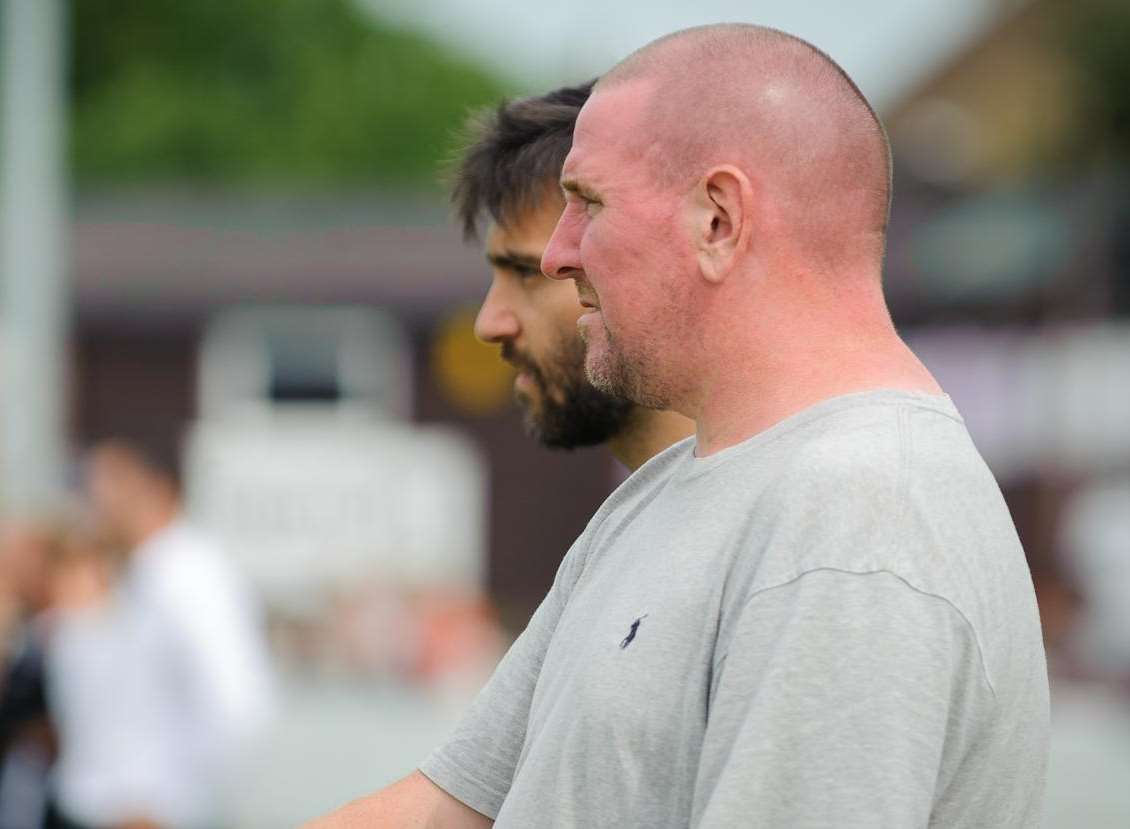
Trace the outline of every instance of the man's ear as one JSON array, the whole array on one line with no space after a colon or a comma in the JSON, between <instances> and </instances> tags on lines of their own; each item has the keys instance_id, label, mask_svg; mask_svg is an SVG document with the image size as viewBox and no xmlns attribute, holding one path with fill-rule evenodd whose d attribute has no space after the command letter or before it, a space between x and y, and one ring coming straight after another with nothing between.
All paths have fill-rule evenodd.
<instances>
[{"instance_id":1,"label":"man's ear","mask_svg":"<svg viewBox=\"0 0 1130 829\"><path fill-rule=\"evenodd\" d=\"M731 165L722 165L710 169L695 188L691 206L693 239L701 273L708 282L721 283L733 269L739 257L749 246L753 223L754 198L752 184L741 170Z\"/></svg>"}]
</instances>

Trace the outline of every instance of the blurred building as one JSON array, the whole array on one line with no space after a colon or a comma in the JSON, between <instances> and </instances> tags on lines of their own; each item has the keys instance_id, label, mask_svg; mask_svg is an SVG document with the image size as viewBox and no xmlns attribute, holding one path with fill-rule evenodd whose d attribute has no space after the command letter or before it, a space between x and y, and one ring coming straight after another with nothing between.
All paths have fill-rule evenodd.
<instances>
[{"instance_id":1,"label":"blurred building","mask_svg":"<svg viewBox=\"0 0 1130 829\"><path fill-rule=\"evenodd\" d=\"M1120 160L1118 110L1109 103L1106 86L1130 70L1126 61L1111 60L1096 27L1107 26L1115 40L1130 27L1127 13L1112 14L1121 4L1092 0L1076 4L1038 0L1013 5L992 29L884 115L895 148L896 184L888 276L897 316L907 323L946 321L1032 326L1126 315L1130 310L1130 264L1124 239L1130 212L1125 154Z\"/></svg>"},{"instance_id":2,"label":"blurred building","mask_svg":"<svg viewBox=\"0 0 1130 829\"><path fill-rule=\"evenodd\" d=\"M486 288L487 271L478 249L464 245L436 200L384 200L374 196L312 199L244 198L217 192L206 195L145 195L85 196L78 202L72 247L76 297L72 403L73 433L79 443L114 434L145 435L152 442L179 450L187 427L199 415L197 364L206 325L225 309L261 305L301 307L344 306L381 309L401 321L410 342L412 374L409 416L419 423L451 423L473 436L489 463L488 587L511 627L520 628L551 581L559 560L613 484L613 463L602 450L550 454L525 437L510 404L510 376L491 349L473 342L467 308L476 306Z\"/></svg>"},{"instance_id":3,"label":"blurred building","mask_svg":"<svg viewBox=\"0 0 1130 829\"><path fill-rule=\"evenodd\" d=\"M400 322L409 346L410 396L402 412L412 424L445 424L466 434L486 463L486 585L511 632L521 629L551 581L561 557L621 474L603 449L551 454L521 434L520 419L509 402L510 379L491 348L474 344L470 324L489 277L480 252L460 240L430 179L433 158L417 154L411 103L427 115L431 92L469 71L414 71L430 46L386 32L369 54L356 45L357 20L329 26L320 47L337 63L324 76L293 60L288 39L271 45L266 28L252 25L271 3L212 3L193 6L210 28L182 50L180 26L167 24L184 4L140 4L131 13L149 17L128 42L154 62L175 51L183 62L163 76L185 81L191 95L167 95L146 67L109 72L124 28L103 7L74 2L75 31L96 45L77 49L76 120L90 141L78 148L76 168L102 176L79 180L70 247L75 301L72 314L70 424L74 444L126 433L178 452L207 407L200 395L203 347L211 325L233 309L374 308ZM1059 672L1087 676L1126 669L1124 561L1128 482L1130 471L1130 180L1130 122L1125 105L1130 17L1119 0L1001 2L998 21L884 114L895 148L895 191L886 279L896 323L951 393L1001 483L1032 565L1047 635ZM353 698L300 697L313 724L282 735L276 756L304 757L324 734L325 805L342 800L339 777L352 770L360 793L373 780L390 779L404 759L389 748L389 767L365 769L379 754L354 739L364 722L377 740L406 744L436 717L407 708L410 700L367 689ZM402 620L391 603L357 601L342 614L359 647ZM256 808L291 795L296 805L275 826L310 806L298 803L312 764L304 762L263 786ZM1078 707L1089 732L1078 739L1080 756L1093 748L1090 732L1111 734L1126 697L1114 695L1101 710L1087 697ZM1088 771L1090 811L1076 824L1121 826L1106 813L1114 787ZM327 155L305 162L302 142L275 147L278 124L301 126ZM309 0L285 5L295 30L305 33L316 12L357 4ZM430 116L428 142L455 124L467 101L448 90L447 111ZM228 129L249 111L265 113L266 145ZM304 173L333 170L338 178L320 189L278 175L301 161ZM373 172L379 159L411 159L413 175L389 183ZM295 98L325 106L324 122L298 116L277 101ZM155 112L151 123L130 117L122 102L139 89ZM1106 754L1112 779L1130 762L1120 743ZM367 120L372 131L338 140L347 123ZM323 719L331 709L353 712L328 730ZM356 108L367 92L393 107ZM215 87L239 91L217 102L203 94ZM391 739L373 727L384 710ZM264 392L273 400L294 394L281 386ZM249 184L238 175L247 166L261 176ZM374 607L393 608L387 616L365 617ZM152 102L186 101L183 111ZM248 25L224 23L230 10ZM209 154L235 145L230 157Z\"/></svg>"},{"instance_id":4,"label":"blurred building","mask_svg":"<svg viewBox=\"0 0 1130 829\"><path fill-rule=\"evenodd\" d=\"M1124 84L1130 76L1130 6L1098 0L1071 3L1037 0L1010 5L992 29L886 114L896 158L896 185L887 276L896 321L957 402L977 443L1002 484L1034 573L1053 666L1062 672L1130 681L1130 658L1121 633L1125 618L1114 606L1124 602L1130 587L1122 562L1130 553L1124 516L1130 502L1130 256L1130 129Z\"/></svg>"},{"instance_id":5,"label":"blurred building","mask_svg":"<svg viewBox=\"0 0 1130 829\"><path fill-rule=\"evenodd\" d=\"M1008 5L991 28L884 115L896 150L896 188L886 280L896 321L953 393L1006 490L1037 573L1056 568L1055 514L1087 478L1128 468L1130 443L1121 424L1130 416L1122 322L1130 308L1129 173L1109 151L1110 132L1098 122L1087 32L1104 0L1075 4L1037 0ZM72 245L76 296L74 355L73 434L80 441L117 432L160 431L152 437L172 447L197 415L197 360L205 325L225 308L261 304L301 306L350 305L383 309L404 323L412 349L411 420L455 424L482 446L489 465L488 585L512 628L520 627L548 584L559 559L613 483L613 464L601 450L549 454L524 437L507 401L509 384L493 355L470 342L469 315L486 288L486 270L477 250L461 243L436 195L407 196L373 188L320 196L248 196L215 186L197 191L88 189L78 200Z\"/></svg>"}]
</instances>

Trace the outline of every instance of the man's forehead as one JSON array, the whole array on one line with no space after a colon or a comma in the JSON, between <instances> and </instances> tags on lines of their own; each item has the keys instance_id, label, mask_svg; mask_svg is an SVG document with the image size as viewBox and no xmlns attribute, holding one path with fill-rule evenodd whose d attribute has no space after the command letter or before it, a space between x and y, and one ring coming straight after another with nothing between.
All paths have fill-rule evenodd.
<instances>
[{"instance_id":1,"label":"man's forehead","mask_svg":"<svg viewBox=\"0 0 1130 829\"><path fill-rule=\"evenodd\" d=\"M614 83L608 87L598 87L579 112L573 135L573 143L562 169L562 178L574 175L591 159L595 160L610 151L614 152L639 140L638 127L645 113L652 87L651 82L644 79L633 79L628 81Z\"/></svg>"},{"instance_id":2,"label":"man's forehead","mask_svg":"<svg viewBox=\"0 0 1130 829\"><path fill-rule=\"evenodd\" d=\"M541 253L552 233L563 207L559 191L554 187L537 206L514 212L507 222L491 221L486 234L486 253L504 250L522 250L540 258Z\"/></svg>"},{"instance_id":3,"label":"man's forehead","mask_svg":"<svg viewBox=\"0 0 1130 829\"><path fill-rule=\"evenodd\" d=\"M506 226L493 224L487 233L484 254L489 261L502 260L528 260L539 262L545 246L540 239L530 238L530 234L519 233Z\"/></svg>"}]
</instances>

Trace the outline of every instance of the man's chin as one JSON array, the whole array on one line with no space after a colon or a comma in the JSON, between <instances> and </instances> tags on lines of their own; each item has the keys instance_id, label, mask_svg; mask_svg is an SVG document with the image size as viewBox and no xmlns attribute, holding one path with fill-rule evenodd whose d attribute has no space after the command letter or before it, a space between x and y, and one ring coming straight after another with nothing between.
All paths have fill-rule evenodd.
<instances>
[{"instance_id":1,"label":"man's chin","mask_svg":"<svg viewBox=\"0 0 1130 829\"><path fill-rule=\"evenodd\" d=\"M606 355L594 349L590 349L586 354L585 367L586 378L593 387L606 394L618 394L610 381L611 373Z\"/></svg>"},{"instance_id":2,"label":"man's chin","mask_svg":"<svg viewBox=\"0 0 1130 829\"><path fill-rule=\"evenodd\" d=\"M520 371L516 376L514 380L514 390L516 395L527 395L536 394L539 389L539 385L533 374L527 371Z\"/></svg>"},{"instance_id":3,"label":"man's chin","mask_svg":"<svg viewBox=\"0 0 1130 829\"><path fill-rule=\"evenodd\" d=\"M523 418L528 423L536 423L541 414L543 406L540 394L536 391L531 390L527 391L519 388L515 388L513 397L515 404L519 410Z\"/></svg>"},{"instance_id":4,"label":"man's chin","mask_svg":"<svg viewBox=\"0 0 1130 829\"><path fill-rule=\"evenodd\" d=\"M515 399L522 416L523 428L527 436L535 440L543 446L552 449L565 448L570 450L574 445L559 434L560 424L555 423L557 415L547 407L545 399L539 389L531 393L515 391Z\"/></svg>"},{"instance_id":5,"label":"man's chin","mask_svg":"<svg viewBox=\"0 0 1130 829\"><path fill-rule=\"evenodd\" d=\"M529 407L522 407L522 414L523 430L528 437L548 448L556 448L554 436L548 426L543 412Z\"/></svg>"}]
</instances>

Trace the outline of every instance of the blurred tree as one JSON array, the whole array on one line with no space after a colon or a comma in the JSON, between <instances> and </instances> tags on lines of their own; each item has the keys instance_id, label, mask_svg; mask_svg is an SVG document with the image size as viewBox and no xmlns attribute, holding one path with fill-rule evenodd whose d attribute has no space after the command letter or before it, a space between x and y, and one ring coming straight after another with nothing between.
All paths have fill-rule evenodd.
<instances>
[{"instance_id":1,"label":"blurred tree","mask_svg":"<svg viewBox=\"0 0 1130 829\"><path fill-rule=\"evenodd\" d=\"M1130 3L1125 0L1062 0L1061 13L1067 15L1068 25L1062 27L1080 73L1085 118L1081 128L1083 145L1097 152L1103 163L1102 175L1112 192L1106 209L1108 225L1109 256L1106 304L1108 311L1115 315L1130 315L1130 162Z\"/></svg>"},{"instance_id":2,"label":"blurred tree","mask_svg":"<svg viewBox=\"0 0 1130 829\"><path fill-rule=\"evenodd\" d=\"M177 182L274 183L305 186L382 184L394 186L429 185L466 109L499 99L505 85L482 69L415 34L388 29L346 0L71 0L71 167L80 184Z\"/></svg>"},{"instance_id":3,"label":"blurred tree","mask_svg":"<svg viewBox=\"0 0 1130 829\"><path fill-rule=\"evenodd\" d=\"M1125 0L1076 0L1058 7L1065 23L1059 30L1066 35L1068 46L1075 59L1083 84L1086 124L1091 143L1130 162L1130 28L1130 3Z\"/></svg>"}]
</instances>

